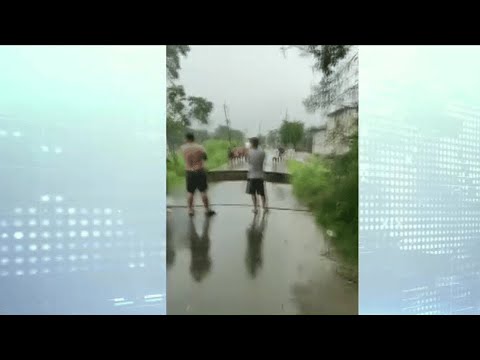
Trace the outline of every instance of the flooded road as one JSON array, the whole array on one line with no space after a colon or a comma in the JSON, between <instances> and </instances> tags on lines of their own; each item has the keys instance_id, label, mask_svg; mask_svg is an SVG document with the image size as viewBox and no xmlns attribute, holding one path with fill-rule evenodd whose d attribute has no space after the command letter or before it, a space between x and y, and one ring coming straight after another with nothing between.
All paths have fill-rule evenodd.
<instances>
[{"instance_id":1,"label":"flooded road","mask_svg":"<svg viewBox=\"0 0 480 360\"><path fill-rule=\"evenodd\" d=\"M167 218L167 313L172 314L357 314L357 285L339 275L337 263L326 256L330 247L321 229L315 224L313 216L297 202L292 193L290 185L268 183L266 188L270 207L275 208L266 213L253 214L249 196L245 194L245 181L212 183L209 192L211 201L218 215L208 219L203 213L203 209L198 208L194 218L190 218L185 208L174 208ZM169 204L183 205L186 201L182 188L169 198ZM196 205L201 203L197 194Z\"/></svg>"}]
</instances>

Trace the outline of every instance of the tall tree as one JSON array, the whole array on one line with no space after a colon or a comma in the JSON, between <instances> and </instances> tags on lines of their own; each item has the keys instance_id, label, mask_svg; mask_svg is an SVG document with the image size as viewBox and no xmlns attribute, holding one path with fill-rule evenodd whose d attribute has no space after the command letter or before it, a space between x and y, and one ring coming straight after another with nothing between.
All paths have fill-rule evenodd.
<instances>
[{"instance_id":1,"label":"tall tree","mask_svg":"<svg viewBox=\"0 0 480 360\"><path fill-rule=\"evenodd\" d=\"M292 145L296 149L298 144L301 142L304 136L304 124L299 121L292 121L284 120L279 130L280 137L281 143L285 146Z\"/></svg>"},{"instance_id":2,"label":"tall tree","mask_svg":"<svg viewBox=\"0 0 480 360\"><path fill-rule=\"evenodd\" d=\"M339 61L345 57L351 47L350 45L304 45L298 47L301 51L303 55L310 55L315 58L314 69L321 72L326 76L332 75L333 68L337 65Z\"/></svg>"},{"instance_id":3,"label":"tall tree","mask_svg":"<svg viewBox=\"0 0 480 360\"><path fill-rule=\"evenodd\" d=\"M327 141L340 144L351 145L357 135L355 130L352 136L353 125L358 121L358 108L358 46L348 45L308 45L304 46L295 46L300 49L302 55L312 57L314 61L313 70L321 73L322 76L318 84L313 86L311 95L304 100L304 104L308 112L322 111L325 114L330 114L334 112L346 114L345 110L354 109L352 123L341 121L335 121L335 126L327 134Z\"/></svg>"},{"instance_id":4,"label":"tall tree","mask_svg":"<svg viewBox=\"0 0 480 360\"><path fill-rule=\"evenodd\" d=\"M304 104L309 112L315 112L318 110L325 110L332 107L340 108L345 107L358 107L358 47L350 45L299 45L294 47L299 49L302 56L311 56L314 61L313 67L314 71L320 72L322 76L320 82L312 88L312 94L304 100ZM284 52L293 46L282 47Z\"/></svg>"},{"instance_id":5,"label":"tall tree","mask_svg":"<svg viewBox=\"0 0 480 360\"><path fill-rule=\"evenodd\" d=\"M191 48L187 45L167 45L166 54L167 78L169 81L173 81L179 78L179 70L181 69L180 62L182 56L186 57Z\"/></svg>"},{"instance_id":6,"label":"tall tree","mask_svg":"<svg viewBox=\"0 0 480 360\"><path fill-rule=\"evenodd\" d=\"M315 69L322 72L322 77L319 84L313 87L312 94L303 102L308 110L313 112L319 109L332 108L354 108L358 107L358 48L344 45L324 45L320 46L307 46L306 53L312 55L315 61L314 66Z\"/></svg>"},{"instance_id":7,"label":"tall tree","mask_svg":"<svg viewBox=\"0 0 480 360\"><path fill-rule=\"evenodd\" d=\"M187 96L183 86L177 83L181 66L181 58L186 57L191 48L186 45L167 45L167 76L169 83L167 90L167 144L174 154L174 147L181 142L182 133L195 121L201 124L208 124L210 114L213 110L213 103L202 97L192 96Z\"/></svg>"}]
</instances>

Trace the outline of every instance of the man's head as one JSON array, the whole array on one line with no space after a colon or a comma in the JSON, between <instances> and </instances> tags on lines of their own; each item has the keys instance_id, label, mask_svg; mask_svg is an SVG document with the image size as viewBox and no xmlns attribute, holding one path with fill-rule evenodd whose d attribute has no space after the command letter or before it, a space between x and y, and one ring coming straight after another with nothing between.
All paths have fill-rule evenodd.
<instances>
[{"instance_id":1,"label":"man's head","mask_svg":"<svg viewBox=\"0 0 480 360\"><path fill-rule=\"evenodd\" d=\"M254 137L250 139L251 146L255 149L258 148L259 144L259 139L256 137Z\"/></svg>"},{"instance_id":2,"label":"man's head","mask_svg":"<svg viewBox=\"0 0 480 360\"><path fill-rule=\"evenodd\" d=\"M185 136L185 140L190 143L195 141L195 137L193 133L187 133Z\"/></svg>"}]
</instances>

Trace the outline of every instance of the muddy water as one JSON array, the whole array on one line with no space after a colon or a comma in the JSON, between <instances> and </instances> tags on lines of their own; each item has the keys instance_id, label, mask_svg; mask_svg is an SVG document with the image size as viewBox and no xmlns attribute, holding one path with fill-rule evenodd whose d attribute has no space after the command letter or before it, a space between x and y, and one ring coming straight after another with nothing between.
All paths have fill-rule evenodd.
<instances>
[{"instance_id":1,"label":"muddy water","mask_svg":"<svg viewBox=\"0 0 480 360\"><path fill-rule=\"evenodd\" d=\"M176 208L168 215L167 226L167 310L169 314L357 314L358 286L338 274L339 263L324 255L330 250L322 230L314 222L312 215L298 204L291 191L291 185L267 184L267 194L271 207L294 210L272 210L266 214L261 213L255 216L250 206L250 198L245 195L245 182L212 183L209 193L211 200L218 214L210 219L205 217L201 207L197 208L196 216L190 219L185 209ZM185 196L182 188L168 200L170 204L185 204ZM198 196L196 202L201 203Z\"/></svg>"}]
</instances>

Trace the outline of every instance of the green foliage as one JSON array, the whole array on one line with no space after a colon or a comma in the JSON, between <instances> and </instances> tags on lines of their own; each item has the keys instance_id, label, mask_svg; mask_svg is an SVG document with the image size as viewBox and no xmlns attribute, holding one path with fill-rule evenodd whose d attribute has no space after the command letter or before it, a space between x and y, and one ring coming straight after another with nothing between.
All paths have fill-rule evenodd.
<instances>
[{"instance_id":1,"label":"green foliage","mask_svg":"<svg viewBox=\"0 0 480 360\"><path fill-rule=\"evenodd\" d=\"M228 161L228 150L230 146L229 142L225 140L210 139L204 142L203 145L207 153L208 159L206 166L207 170L212 170L217 168L227 163ZM232 143L234 146L238 145L237 141Z\"/></svg>"},{"instance_id":2,"label":"green foliage","mask_svg":"<svg viewBox=\"0 0 480 360\"><path fill-rule=\"evenodd\" d=\"M187 99L189 107L189 114L188 112L189 119L193 119L197 121L202 124L208 124L209 116L213 109L213 103L201 97L190 96Z\"/></svg>"},{"instance_id":3,"label":"green foliage","mask_svg":"<svg viewBox=\"0 0 480 360\"><path fill-rule=\"evenodd\" d=\"M332 70L339 61L345 57L351 45L308 45L300 47L302 51L306 54L311 54L315 59L314 69L321 71L324 75L329 76L332 72Z\"/></svg>"},{"instance_id":4,"label":"green foliage","mask_svg":"<svg viewBox=\"0 0 480 360\"><path fill-rule=\"evenodd\" d=\"M337 250L348 261L355 264L358 260L358 135L352 137L352 146L350 151L344 155L328 159L314 158L305 163L290 161L288 166L292 176L292 184L295 195L311 209L320 225L335 232L336 236L332 239Z\"/></svg>"},{"instance_id":5,"label":"green foliage","mask_svg":"<svg viewBox=\"0 0 480 360\"><path fill-rule=\"evenodd\" d=\"M334 105L338 108L347 107L358 107L358 51L354 52L352 45L296 45L292 46L281 47L284 53L291 47L299 49L302 56L312 57L314 61L313 69L321 73L322 75L320 82L313 86L311 95L304 100L304 105L308 111L313 113L319 110L325 110L329 107ZM343 61L352 50L352 56L347 61ZM352 78L351 69L356 69L356 74Z\"/></svg>"},{"instance_id":6,"label":"green foliage","mask_svg":"<svg viewBox=\"0 0 480 360\"><path fill-rule=\"evenodd\" d=\"M210 114L213 110L213 103L201 97L193 96L187 96L183 86L174 82L179 78L180 62L181 56L185 57L190 50L190 47L185 45L169 45L167 48L167 76L170 84L167 88L167 142L169 149L175 153L175 147L183 141L183 137L189 126L195 121L201 124L208 124ZM175 160L175 155L172 159Z\"/></svg>"},{"instance_id":7,"label":"green foliage","mask_svg":"<svg viewBox=\"0 0 480 360\"><path fill-rule=\"evenodd\" d=\"M176 156L176 160L171 154L167 159L167 194L174 188L182 184L184 184L185 180L185 170L183 157L179 156Z\"/></svg>"},{"instance_id":8,"label":"green foliage","mask_svg":"<svg viewBox=\"0 0 480 360\"><path fill-rule=\"evenodd\" d=\"M213 136L216 139L223 140L227 140L231 139L232 142L239 143L243 143L245 140L245 136L243 132L239 130L229 128L228 126L224 125L219 125L215 130Z\"/></svg>"},{"instance_id":9,"label":"green foliage","mask_svg":"<svg viewBox=\"0 0 480 360\"><path fill-rule=\"evenodd\" d=\"M353 45L298 45L293 47L300 49L301 55L312 57L314 61L313 69L319 72L323 75L319 83L312 87L312 94L303 101L307 111L314 113L318 110L324 110L335 103L337 107L350 106L358 106L358 101L351 98L358 98L358 74L357 79L351 86L348 78L350 77L349 70L353 67L358 65L358 55L354 53L350 60L340 65L341 61L347 56ZM344 84L348 84L348 88L343 87ZM283 47L284 51L290 47Z\"/></svg>"},{"instance_id":10,"label":"green foliage","mask_svg":"<svg viewBox=\"0 0 480 360\"><path fill-rule=\"evenodd\" d=\"M211 138L211 137L210 133L206 130L198 129L192 129L190 128L186 130L186 132L190 132L194 134L195 138L195 141L199 143L202 143Z\"/></svg>"},{"instance_id":11,"label":"green foliage","mask_svg":"<svg viewBox=\"0 0 480 360\"><path fill-rule=\"evenodd\" d=\"M228 154L229 142L225 140L210 139L202 143L207 153L208 159L205 165L206 170L210 170L215 169L227 163L228 161ZM183 157L181 153L178 151L174 154L170 154L167 159L167 194L174 188L184 183L185 171L185 165ZM242 143L233 142L233 146L238 146Z\"/></svg>"},{"instance_id":12,"label":"green foliage","mask_svg":"<svg viewBox=\"0 0 480 360\"><path fill-rule=\"evenodd\" d=\"M209 116L213 110L213 103L203 98L191 96L187 98L183 86L179 85L172 85L167 88L167 122L172 122L179 123L185 127L191 125L192 120L195 120L202 124L208 124Z\"/></svg>"},{"instance_id":13,"label":"green foliage","mask_svg":"<svg viewBox=\"0 0 480 360\"><path fill-rule=\"evenodd\" d=\"M304 133L304 124L299 121L292 121L284 120L279 130L280 140L282 144L286 146L291 145L295 148L299 142L303 139Z\"/></svg>"},{"instance_id":14,"label":"green foliage","mask_svg":"<svg viewBox=\"0 0 480 360\"><path fill-rule=\"evenodd\" d=\"M178 79L179 75L180 65L180 60L182 56L186 57L191 48L187 45L167 45L166 50L167 78L171 81Z\"/></svg>"},{"instance_id":15,"label":"green foliage","mask_svg":"<svg viewBox=\"0 0 480 360\"><path fill-rule=\"evenodd\" d=\"M297 147L298 152L299 151L309 152L311 153L312 152L313 144L313 138L316 132L320 130L320 128L318 127L307 127L309 128L305 129L304 135L301 141Z\"/></svg>"}]
</instances>

